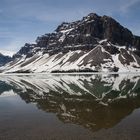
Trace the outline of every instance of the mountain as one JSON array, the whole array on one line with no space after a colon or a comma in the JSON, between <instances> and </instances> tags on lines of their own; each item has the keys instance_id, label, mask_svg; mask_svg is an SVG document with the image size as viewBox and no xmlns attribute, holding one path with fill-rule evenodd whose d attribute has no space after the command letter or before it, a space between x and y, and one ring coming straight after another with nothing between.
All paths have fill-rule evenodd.
<instances>
[{"instance_id":1,"label":"mountain","mask_svg":"<svg viewBox=\"0 0 140 140\"><path fill-rule=\"evenodd\" d=\"M0 50L0 66L2 66L13 60L12 57L5 55L3 55L3 52L2 54Z\"/></svg>"},{"instance_id":2,"label":"mountain","mask_svg":"<svg viewBox=\"0 0 140 140\"><path fill-rule=\"evenodd\" d=\"M45 77L41 75L33 76L11 76L9 75L5 77L0 75L0 97L6 96L10 96L19 95L27 104L32 103L38 108L46 112L55 113L59 120L66 123L71 123L80 125L89 129L93 131L97 131L103 129L111 128L116 125L129 115L135 110L140 107L140 75L134 75L132 74L128 75L124 74L118 75L102 75L104 74L98 75L65 75L58 74L54 75L48 75Z\"/></svg>"},{"instance_id":3,"label":"mountain","mask_svg":"<svg viewBox=\"0 0 140 140\"><path fill-rule=\"evenodd\" d=\"M131 31L119 24L117 21L110 17L106 16L99 16L94 13L90 13L90 14L78 21L70 23L64 22L60 25L57 28L53 33L49 33L39 37L38 36L36 40L36 44L32 44L26 43L13 57L14 60L3 67L1 67L1 71L9 73L12 72L73 72L95 72L100 71L98 72L106 71L125 72L134 71L132 72L140 71L140 37L133 35Z\"/></svg>"}]
</instances>

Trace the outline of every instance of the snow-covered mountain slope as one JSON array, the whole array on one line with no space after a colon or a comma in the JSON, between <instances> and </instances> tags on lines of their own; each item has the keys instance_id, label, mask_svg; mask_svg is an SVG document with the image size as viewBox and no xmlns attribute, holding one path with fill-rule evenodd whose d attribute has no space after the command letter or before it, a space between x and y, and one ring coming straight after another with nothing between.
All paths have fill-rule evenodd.
<instances>
[{"instance_id":1,"label":"snow-covered mountain slope","mask_svg":"<svg viewBox=\"0 0 140 140\"><path fill-rule=\"evenodd\" d=\"M42 53L44 52L39 52L28 58L25 56L18 58L4 66L5 67L1 67L1 72L3 69L3 71L8 73L13 72L62 72L111 72L135 72L139 71L140 73L140 60L139 56L138 56L130 50L126 50L124 47L114 48L117 50L116 53L109 51L102 45L97 45L96 47L91 50L87 51L81 50L70 51L66 53L59 52L59 53L50 56L48 53L44 54ZM109 43L108 47L111 47Z\"/></svg>"},{"instance_id":2,"label":"snow-covered mountain slope","mask_svg":"<svg viewBox=\"0 0 140 140\"><path fill-rule=\"evenodd\" d=\"M129 75L124 74L118 75L62 75L58 74L48 75L47 76L43 75L33 76L0 76L0 97L9 96L8 90L13 95L17 94L26 102L35 104L38 108L43 110L47 112L55 113L60 120L64 122L68 122L72 123L79 124L94 131L98 130L102 128L109 128L115 125L132 112L136 108L140 107L140 101L139 103L140 95L140 76L131 74Z\"/></svg>"},{"instance_id":3,"label":"snow-covered mountain slope","mask_svg":"<svg viewBox=\"0 0 140 140\"><path fill-rule=\"evenodd\" d=\"M140 71L140 37L133 35L132 32L122 26L116 21L112 18L107 16L99 16L96 14L92 13L78 21L70 23L62 23L53 33L47 34L37 38L36 44L30 44L26 43L13 57L13 61L0 68L0 71L5 73L14 72L76 72L80 72L80 71L84 72L105 71L125 72L134 71L132 72Z\"/></svg>"}]
</instances>

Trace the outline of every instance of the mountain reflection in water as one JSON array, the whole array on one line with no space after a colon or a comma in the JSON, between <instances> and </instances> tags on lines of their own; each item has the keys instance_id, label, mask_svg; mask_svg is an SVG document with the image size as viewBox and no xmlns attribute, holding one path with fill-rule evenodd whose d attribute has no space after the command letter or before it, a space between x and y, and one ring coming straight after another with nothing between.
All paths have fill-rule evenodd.
<instances>
[{"instance_id":1,"label":"mountain reflection in water","mask_svg":"<svg viewBox=\"0 0 140 140\"><path fill-rule=\"evenodd\" d=\"M140 107L140 76L132 75L134 74L128 75L124 74L118 75L61 75L54 74L52 75L28 76L0 76L0 97L5 96L6 92L8 97L8 91L13 91L11 92L18 95L27 103L34 103L38 109L40 109L46 112L55 113L59 120L65 123L70 123L82 126L92 131L92 132L96 132L104 128L111 128L118 124L123 119L132 113L135 109Z\"/></svg>"}]
</instances>

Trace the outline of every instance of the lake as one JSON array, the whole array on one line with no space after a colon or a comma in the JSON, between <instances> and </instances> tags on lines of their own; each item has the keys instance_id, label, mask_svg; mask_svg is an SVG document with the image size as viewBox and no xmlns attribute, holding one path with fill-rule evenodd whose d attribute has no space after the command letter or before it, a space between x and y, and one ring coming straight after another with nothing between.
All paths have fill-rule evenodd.
<instances>
[{"instance_id":1,"label":"lake","mask_svg":"<svg viewBox=\"0 0 140 140\"><path fill-rule=\"evenodd\" d=\"M140 140L140 74L51 74L47 74L45 75L1 75L0 78L0 140L94 140Z\"/></svg>"}]
</instances>

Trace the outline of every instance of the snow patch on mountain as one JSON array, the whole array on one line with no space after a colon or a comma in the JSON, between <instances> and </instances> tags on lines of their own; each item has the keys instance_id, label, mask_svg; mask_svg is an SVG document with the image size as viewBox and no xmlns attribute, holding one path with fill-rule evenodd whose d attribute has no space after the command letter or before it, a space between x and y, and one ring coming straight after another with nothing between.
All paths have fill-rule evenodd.
<instances>
[{"instance_id":1,"label":"snow patch on mountain","mask_svg":"<svg viewBox=\"0 0 140 140\"><path fill-rule=\"evenodd\" d=\"M42 52L38 52L34 55L33 56L28 58L24 55L20 58L19 58L14 61L9 63L5 66L1 67L1 71L8 73L17 72L38 72L36 73L45 72L51 72L60 71L58 72L65 71L74 71L87 70L102 72L114 72L112 71L119 72L135 72L139 71L140 73L140 66L137 59L135 55L129 51L126 50L121 48L122 52L114 54L112 54L106 50L104 49L102 45L96 45L98 46L89 51L80 50L72 51L65 53L60 52L60 53L52 55L46 54L42 54ZM129 59L131 60L126 60L126 56L131 58Z\"/></svg>"}]
</instances>

